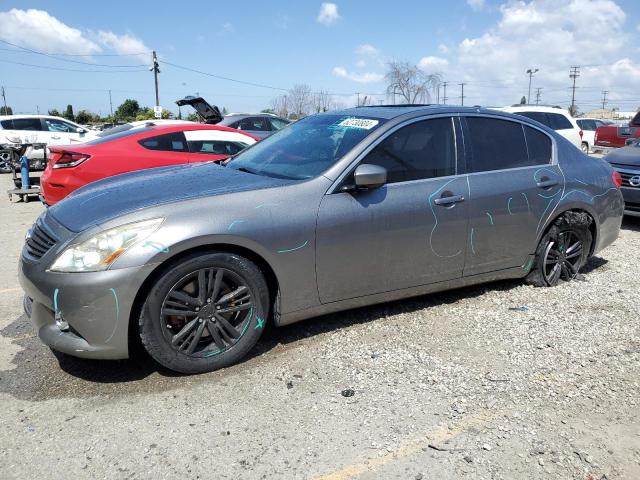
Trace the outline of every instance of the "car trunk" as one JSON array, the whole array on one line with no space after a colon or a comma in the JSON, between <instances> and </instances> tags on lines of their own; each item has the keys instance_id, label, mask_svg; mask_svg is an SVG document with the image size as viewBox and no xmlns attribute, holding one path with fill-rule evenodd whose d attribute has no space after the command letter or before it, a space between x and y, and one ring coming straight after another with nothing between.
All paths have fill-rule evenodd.
<instances>
[{"instance_id":1,"label":"car trunk","mask_svg":"<svg viewBox=\"0 0 640 480\"><path fill-rule=\"evenodd\" d=\"M217 124L224 118L217 106L212 106L201 97L188 96L175 102L179 106L183 106L188 105L192 106L200 118L207 124Z\"/></svg>"}]
</instances>

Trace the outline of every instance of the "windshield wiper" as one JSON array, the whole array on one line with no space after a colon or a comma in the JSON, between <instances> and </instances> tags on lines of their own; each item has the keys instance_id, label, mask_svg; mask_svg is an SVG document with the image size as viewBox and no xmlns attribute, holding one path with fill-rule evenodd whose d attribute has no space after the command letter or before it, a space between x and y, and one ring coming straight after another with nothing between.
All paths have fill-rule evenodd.
<instances>
[{"instance_id":1,"label":"windshield wiper","mask_svg":"<svg viewBox=\"0 0 640 480\"><path fill-rule=\"evenodd\" d=\"M261 175L258 172L244 167L240 167L236 170L243 172L256 175Z\"/></svg>"}]
</instances>

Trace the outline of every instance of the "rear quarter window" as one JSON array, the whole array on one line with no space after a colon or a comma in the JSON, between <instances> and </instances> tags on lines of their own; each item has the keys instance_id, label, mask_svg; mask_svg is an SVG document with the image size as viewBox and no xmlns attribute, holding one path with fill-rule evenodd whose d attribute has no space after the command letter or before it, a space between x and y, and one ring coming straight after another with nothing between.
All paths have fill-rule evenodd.
<instances>
[{"instance_id":1,"label":"rear quarter window","mask_svg":"<svg viewBox=\"0 0 640 480\"><path fill-rule=\"evenodd\" d=\"M188 151L186 140L184 134L181 132L176 132L143 139L138 141L139 144L145 148L150 150L167 151L184 152Z\"/></svg>"},{"instance_id":2,"label":"rear quarter window","mask_svg":"<svg viewBox=\"0 0 640 480\"><path fill-rule=\"evenodd\" d=\"M538 130L528 126L524 126L527 149L529 158L529 164L533 165L546 164L550 163L552 158L552 142L549 136Z\"/></svg>"}]
</instances>

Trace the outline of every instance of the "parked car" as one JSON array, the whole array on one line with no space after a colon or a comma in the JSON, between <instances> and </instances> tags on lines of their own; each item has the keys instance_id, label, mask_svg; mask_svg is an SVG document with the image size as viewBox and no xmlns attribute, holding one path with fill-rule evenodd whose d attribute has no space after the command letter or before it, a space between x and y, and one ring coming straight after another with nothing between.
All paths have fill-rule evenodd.
<instances>
[{"instance_id":1,"label":"parked car","mask_svg":"<svg viewBox=\"0 0 640 480\"><path fill-rule=\"evenodd\" d=\"M577 118L576 122L583 133L582 140L582 150L587 154L591 152L595 142L595 133L597 128L606 125L612 124L614 122L595 118Z\"/></svg>"},{"instance_id":2,"label":"parked car","mask_svg":"<svg viewBox=\"0 0 640 480\"><path fill-rule=\"evenodd\" d=\"M188 122L187 124L157 126L150 124L128 129L78 145L51 147L49 160L41 179L41 185L43 200L47 205L54 205L72 192L88 183L115 175L148 168L186 163L193 163L224 160L256 142L257 138L243 132L223 127Z\"/></svg>"},{"instance_id":3,"label":"parked car","mask_svg":"<svg viewBox=\"0 0 640 480\"><path fill-rule=\"evenodd\" d=\"M245 131L260 138L265 138L288 125L290 121L271 114L232 114L227 116L218 124Z\"/></svg>"},{"instance_id":4,"label":"parked car","mask_svg":"<svg viewBox=\"0 0 640 480\"><path fill-rule=\"evenodd\" d=\"M25 308L44 344L78 357L116 359L129 356L129 346L139 339L152 357L170 369L190 373L209 371L237 362L250 351L269 323L280 326L326 313L499 279L522 278L535 286L553 286L573 279L589 257L618 238L623 209L619 175L605 162L585 155L556 132L527 118L486 109L445 106L394 106L357 108L306 117L225 162L177 166L130 173L91 184L44 212L30 231L21 255L19 277L26 294Z\"/></svg>"},{"instance_id":5,"label":"parked car","mask_svg":"<svg viewBox=\"0 0 640 480\"><path fill-rule=\"evenodd\" d=\"M95 132L87 129L75 123L60 117L45 115L9 115L0 117L0 144L39 143L43 143L49 146L84 142L95 137ZM30 161L30 165L35 169L41 169L44 165L44 149L29 149L26 154Z\"/></svg>"},{"instance_id":6,"label":"parked car","mask_svg":"<svg viewBox=\"0 0 640 480\"><path fill-rule=\"evenodd\" d=\"M203 122L210 124L215 124L244 131L261 139L265 138L270 135L288 125L290 121L272 114L267 113L253 114L230 114L223 117L218 107L212 106L205 100L201 97L188 96L176 102L180 106L191 105Z\"/></svg>"},{"instance_id":7,"label":"parked car","mask_svg":"<svg viewBox=\"0 0 640 480\"><path fill-rule=\"evenodd\" d=\"M598 127L596 131L594 145L595 143L595 148L601 151L607 151L616 148L624 147L627 143L629 141L635 138L640 138L640 112L626 125L607 125Z\"/></svg>"},{"instance_id":8,"label":"parked car","mask_svg":"<svg viewBox=\"0 0 640 480\"><path fill-rule=\"evenodd\" d=\"M143 120L117 124L109 128L105 128L96 134L96 137L105 137L116 133L120 133L128 130L150 126L171 125L193 125L198 123L192 121L172 119L154 119L152 120Z\"/></svg>"},{"instance_id":9,"label":"parked car","mask_svg":"<svg viewBox=\"0 0 640 480\"><path fill-rule=\"evenodd\" d=\"M575 119L565 110L559 107L555 107L528 105L513 105L515 106L501 108L500 110L528 117L554 130L586 153L588 153L588 148L583 143L583 132L578 125Z\"/></svg>"},{"instance_id":10,"label":"parked car","mask_svg":"<svg viewBox=\"0 0 640 480\"><path fill-rule=\"evenodd\" d=\"M640 216L640 139L633 139L628 146L616 149L607 154L604 158L621 175L622 181L622 185L621 190L624 198L625 204L624 214L631 216Z\"/></svg>"}]
</instances>

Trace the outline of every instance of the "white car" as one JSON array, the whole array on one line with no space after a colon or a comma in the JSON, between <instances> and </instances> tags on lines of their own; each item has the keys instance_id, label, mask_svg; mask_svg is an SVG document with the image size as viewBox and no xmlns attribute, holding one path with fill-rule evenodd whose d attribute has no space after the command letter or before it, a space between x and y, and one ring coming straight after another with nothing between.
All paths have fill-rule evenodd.
<instances>
[{"instance_id":1,"label":"white car","mask_svg":"<svg viewBox=\"0 0 640 480\"><path fill-rule=\"evenodd\" d=\"M149 126L158 126L180 124L194 124L198 122L174 119L151 119L149 120L145 120L133 121L115 126L101 131L94 134L98 137L105 137L117 133L137 128L140 129Z\"/></svg>"},{"instance_id":2,"label":"white car","mask_svg":"<svg viewBox=\"0 0 640 480\"><path fill-rule=\"evenodd\" d=\"M505 107L496 109L503 111L525 116L541 123L554 130L567 139L577 147L588 153L588 145L586 151L583 142L583 132L574 118L565 110L559 107L555 107L528 105L517 105L515 106Z\"/></svg>"},{"instance_id":3,"label":"white car","mask_svg":"<svg viewBox=\"0 0 640 480\"><path fill-rule=\"evenodd\" d=\"M96 133L64 118L46 115L9 115L0 117L0 144L43 143L48 146L81 143L95 138ZM29 159L43 159L43 149L30 149L25 153Z\"/></svg>"},{"instance_id":4,"label":"white car","mask_svg":"<svg viewBox=\"0 0 640 480\"><path fill-rule=\"evenodd\" d=\"M613 124L614 122L607 120L592 118L585 118L576 118L576 122L583 132L582 143L582 148L585 153L589 153L592 149L595 143L595 134L598 127L606 125Z\"/></svg>"}]
</instances>

